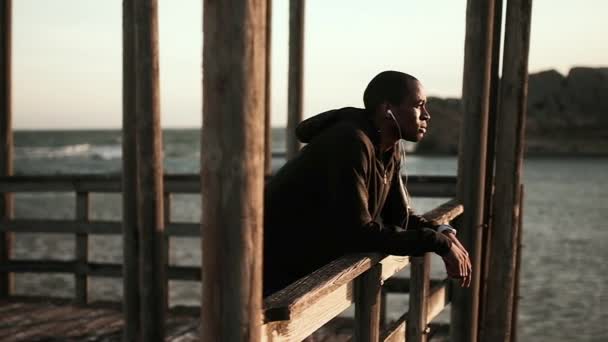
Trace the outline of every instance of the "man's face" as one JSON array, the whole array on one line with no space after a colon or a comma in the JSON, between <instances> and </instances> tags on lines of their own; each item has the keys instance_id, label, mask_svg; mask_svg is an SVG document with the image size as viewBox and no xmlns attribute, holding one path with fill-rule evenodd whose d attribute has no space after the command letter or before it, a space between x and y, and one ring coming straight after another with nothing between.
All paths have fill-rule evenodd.
<instances>
[{"instance_id":1,"label":"man's face","mask_svg":"<svg viewBox=\"0 0 608 342\"><path fill-rule=\"evenodd\" d=\"M410 81L410 93L399 106L392 106L392 111L399 125L402 134L402 138L408 141L417 142L423 138L426 132L430 118L430 114L426 108L427 100L424 88L419 81Z\"/></svg>"}]
</instances>

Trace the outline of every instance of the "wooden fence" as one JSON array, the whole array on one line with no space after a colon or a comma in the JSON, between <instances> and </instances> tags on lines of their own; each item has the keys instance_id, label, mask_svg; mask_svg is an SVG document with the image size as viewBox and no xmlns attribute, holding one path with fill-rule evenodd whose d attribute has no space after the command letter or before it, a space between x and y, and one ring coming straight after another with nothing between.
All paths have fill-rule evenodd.
<instances>
[{"instance_id":1,"label":"wooden fence","mask_svg":"<svg viewBox=\"0 0 608 342\"><path fill-rule=\"evenodd\" d=\"M424 256L415 258L370 254L348 255L331 263L264 300L264 310L263 339L269 341L291 341L302 340L355 303L355 340L366 341L373 340L394 341L398 340L423 341L428 330L427 326L443 309L450 301L450 284L448 280L430 281L430 253ZM91 193L120 193L122 189L120 175L55 175L50 176L20 176L0 177L0 189L6 193L43 192L76 193L76 214L74 220L22 219L7 218L0 223L0 232L19 233L67 233L77 235L74 259L69 261L47 260L19 260L11 258L0 266L0 273L66 273L74 275L76 285L74 299L77 304L88 304L88 278L92 276L103 277L122 277L122 264L89 262L88 258L89 234L122 235L122 222L89 219ZM408 186L413 196L428 197L454 197L456 177L434 176L409 176ZM401 292L410 291L409 311L383 330L381 324L384 309L381 304L387 291L382 291L383 286L389 291L397 289ZM198 194L200 190L200 177L196 175L168 175L164 177L165 188L164 205L168 214L173 194ZM429 220L444 223L449 222L462 214L463 206L452 200L423 215ZM166 237L200 237L200 223L174 222L166 215ZM167 280L201 281L201 267L167 265ZM411 264L411 277L409 281L392 276Z\"/></svg>"}]
</instances>

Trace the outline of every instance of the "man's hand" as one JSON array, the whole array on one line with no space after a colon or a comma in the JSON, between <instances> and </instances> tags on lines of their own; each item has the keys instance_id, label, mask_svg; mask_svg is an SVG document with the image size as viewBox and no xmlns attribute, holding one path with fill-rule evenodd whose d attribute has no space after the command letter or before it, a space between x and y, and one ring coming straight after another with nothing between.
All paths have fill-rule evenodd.
<instances>
[{"instance_id":1,"label":"man's hand","mask_svg":"<svg viewBox=\"0 0 608 342\"><path fill-rule=\"evenodd\" d=\"M449 278L456 278L461 280L460 283L461 287L470 287L472 267L468 253L466 250L458 240L455 234L450 232L445 232L452 242L451 250L443 258Z\"/></svg>"}]
</instances>

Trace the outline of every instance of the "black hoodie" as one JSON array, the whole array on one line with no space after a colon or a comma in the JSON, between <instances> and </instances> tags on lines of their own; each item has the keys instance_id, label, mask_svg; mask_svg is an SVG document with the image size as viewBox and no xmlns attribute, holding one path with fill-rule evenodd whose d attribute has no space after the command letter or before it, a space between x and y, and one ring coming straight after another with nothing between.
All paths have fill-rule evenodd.
<instances>
[{"instance_id":1,"label":"black hoodie","mask_svg":"<svg viewBox=\"0 0 608 342\"><path fill-rule=\"evenodd\" d=\"M302 122L296 130L298 139L307 144L296 157L289 161L270 179L265 188L264 229L264 294L268 295L347 253L358 252L380 252L396 255L421 255L426 252L435 252L444 256L452 246L449 239L435 230L436 225L410 212L401 185L399 169L400 161L398 145L386 152L380 151L380 136L365 110L348 107L323 113Z\"/></svg>"}]
</instances>

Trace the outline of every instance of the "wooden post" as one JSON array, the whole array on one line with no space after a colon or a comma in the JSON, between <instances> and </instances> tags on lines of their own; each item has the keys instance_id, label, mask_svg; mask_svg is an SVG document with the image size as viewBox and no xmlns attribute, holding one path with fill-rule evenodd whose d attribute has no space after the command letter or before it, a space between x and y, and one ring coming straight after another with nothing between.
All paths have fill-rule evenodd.
<instances>
[{"instance_id":1,"label":"wooden post","mask_svg":"<svg viewBox=\"0 0 608 342\"><path fill-rule=\"evenodd\" d=\"M128 342L139 341L141 328L139 313L140 300L139 293L139 227L137 221L138 202L137 198L138 184L136 114L136 73L135 66L136 62L135 45L135 0L123 0L123 80L122 99L123 105L122 126L122 197L123 203L122 207L123 241L123 314L124 320L123 341Z\"/></svg>"},{"instance_id":2,"label":"wooden post","mask_svg":"<svg viewBox=\"0 0 608 342\"><path fill-rule=\"evenodd\" d=\"M406 326L407 342L422 342L427 341L428 334L427 323L427 299L429 295L430 261L430 254L426 253L421 257L415 257L411 258L411 270L408 321Z\"/></svg>"},{"instance_id":3,"label":"wooden post","mask_svg":"<svg viewBox=\"0 0 608 342\"><path fill-rule=\"evenodd\" d=\"M266 0L232 1L218 1L206 0L204 4L203 33L203 120L201 146L202 236L202 267L203 271L201 315L202 341L259 341L262 321L262 256L264 165L265 38Z\"/></svg>"},{"instance_id":4,"label":"wooden post","mask_svg":"<svg viewBox=\"0 0 608 342\"><path fill-rule=\"evenodd\" d=\"M381 264L378 264L357 278L355 286L355 322L354 341L359 342L372 342L379 341L380 331L381 291Z\"/></svg>"},{"instance_id":5,"label":"wooden post","mask_svg":"<svg viewBox=\"0 0 608 342\"><path fill-rule=\"evenodd\" d=\"M13 172L13 144L12 121L12 74L11 70L12 64L12 0L4 0L0 6L0 176L11 176ZM10 259L12 252L13 238L13 234L8 232L0 232L0 264L7 263ZM12 218L13 214L13 201L12 194L6 193L0 193L0 220L7 220ZM14 283L13 274L6 272L0 272L0 298L4 298L11 295Z\"/></svg>"},{"instance_id":6,"label":"wooden post","mask_svg":"<svg viewBox=\"0 0 608 342\"><path fill-rule=\"evenodd\" d=\"M266 0L266 47L265 70L265 147L265 160L264 167L266 176L270 176L272 173L272 136L271 113L271 79L272 71L271 66L272 58L272 0Z\"/></svg>"},{"instance_id":7,"label":"wooden post","mask_svg":"<svg viewBox=\"0 0 608 342\"><path fill-rule=\"evenodd\" d=\"M463 69L462 112L464 116L461 129L460 142L458 180L458 198L465 208L462 217L462 228L459 232L459 237L470 255L473 268L471 288L461 288L455 285L452 299L451 332L451 340L455 342L477 342L478 307L481 266L481 247L483 228L487 132L490 86L493 18L494 10L494 0L469 0L467 4L464 71Z\"/></svg>"},{"instance_id":8,"label":"wooden post","mask_svg":"<svg viewBox=\"0 0 608 342\"><path fill-rule=\"evenodd\" d=\"M171 210L172 196L170 192L165 192L164 195L163 205L164 207L164 222L165 226L169 226L171 222ZM170 245L170 235L166 234L164 236L164 243L165 247L163 250L163 259L165 264L164 267L165 271L168 272L169 265ZM165 310L169 310L170 306L169 290L170 286L169 282L170 282L168 277L165 277L164 282L164 288Z\"/></svg>"},{"instance_id":9,"label":"wooden post","mask_svg":"<svg viewBox=\"0 0 608 342\"><path fill-rule=\"evenodd\" d=\"M305 0L290 0L289 33L289 60L288 83L288 116L286 137L287 149L287 159L293 158L298 152L300 148L300 144L295 134L296 126L302 121L303 115L303 97L304 75L304 39L305 7Z\"/></svg>"},{"instance_id":10,"label":"wooden post","mask_svg":"<svg viewBox=\"0 0 608 342\"><path fill-rule=\"evenodd\" d=\"M514 284L514 288L513 305L511 321L511 338L510 342L517 342L517 325L518 319L519 295L519 289L521 266L523 223L524 198L525 198L524 188L523 183L520 188L519 215L518 219L517 236L516 263L515 267Z\"/></svg>"},{"instance_id":11,"label":"wooden post","mask_svg":"<svg viewBox=\"0 0 608 342\"><path fill-rule=\"evenodd\" d=\"M495 179L495 151L497 115L498 109L498 94L500 82L499 71L501 52L502 18L503 6L503 0L495 0L492 45L492 54L490 88L490 100L488 115L488 130L487 143L485 198L484 225L482 248L482 255L480 271L479 320L482 320L485 312L485 301L487 290L487 275L489 271L490 239L492 228L492 212L493 194ZM480 324L478 328L482 328Z\"/></svg>"},{"instance_id":12,"label":"wooden post","mask_svg":"<svg viewBox=\"0 0 608 342\"><path fill-rule=\"evenodd\" d=\"M160 126L160 107L159 80L157 0L136 0L135 4L136 100L136 122L138 189L138 221L140 229L139 241L140 281L140 310L142 337L143 341L164 341L165 315L165 294L166 274L164 257L165 251L163 204L163 177L162 134Z\"/></svg>"},{"instance_id":13,"label":"wooden post","mask_svg":"<svg viewBox=\"0 0 608 342\"><path fill-rule=\"evenodd\" d=\"M89 221L90 205L90 197L88 192L78 192L76 195L76 219L78 222L85 223ZM88 233L80 233L76 235L76 260L79 265L79 269L83 269L88 261ZM76 274L75 277L76 303L86 306L88 298L88 276L85 274Z\"/></svg>"},{"instance_id":14,"label":"wooden post","mask_svg":"<svg viewBox=\"0 0 608 342\"><path fill-rule=\"evenodd\" d=\"M528 59L532 0L509 0L507 4L507 13L505 29L504 59L500 93L496 156L496 183L493 216L494 227L491 242L490 272L488 276L488 287L486 313L483 322L483 330L482 341L510 341L514 276L516 260L515 232L519 216L520 188L523 159L524 133L527 98Z\"/></svg>"},{"instance_id":15,"label":"wooden post","mask_svg":"<svg viewBox=\"0 0 608 342\"><path fill-rule=\"evenodd\" d=\"M386 325L387 307L387 303L388 291L383 287L381 287L381 291L380 310L380 328L383 329Z\"/></svg>"}]
</instances>

